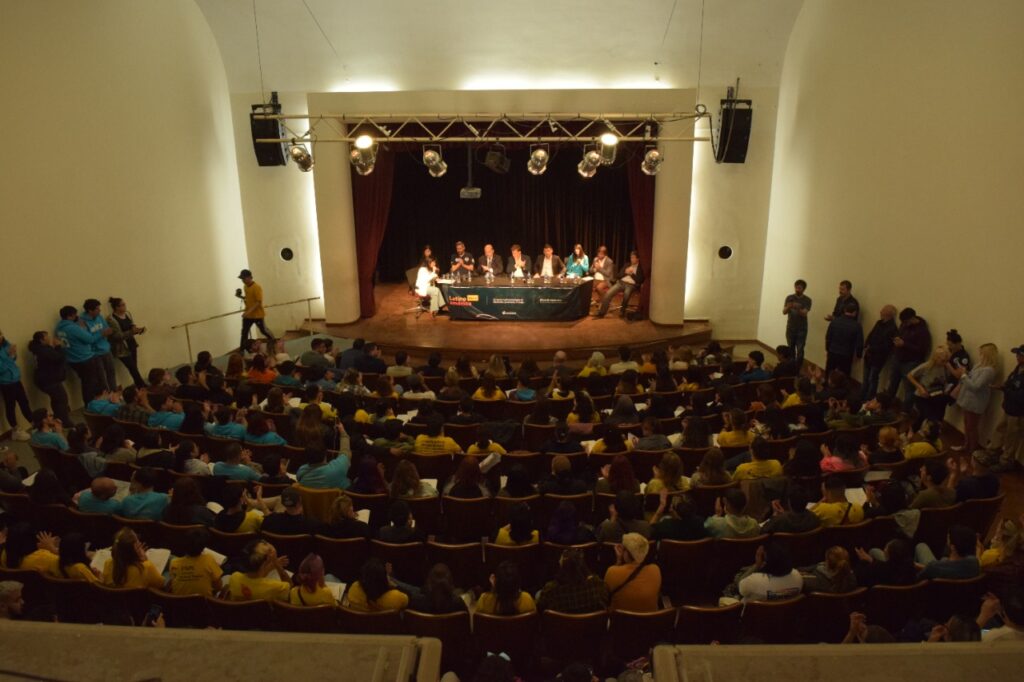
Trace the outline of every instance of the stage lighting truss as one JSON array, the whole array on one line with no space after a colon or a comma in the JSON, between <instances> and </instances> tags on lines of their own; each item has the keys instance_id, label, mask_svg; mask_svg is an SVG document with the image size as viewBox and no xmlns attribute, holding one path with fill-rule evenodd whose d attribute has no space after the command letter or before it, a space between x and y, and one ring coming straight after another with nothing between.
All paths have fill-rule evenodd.
<instances>
[{"instance_id":1,"label":"stage lighting truss","mask_svg":"<svg viewBox=\"0 0 1024 682\"><path fill-rule=\"evenodd\" d=\"M443 159L440 145L424 145L422 159L430 175L435 178L439 178L445 175L448 168L447 164Z\"/></svg>"}]
</instances>

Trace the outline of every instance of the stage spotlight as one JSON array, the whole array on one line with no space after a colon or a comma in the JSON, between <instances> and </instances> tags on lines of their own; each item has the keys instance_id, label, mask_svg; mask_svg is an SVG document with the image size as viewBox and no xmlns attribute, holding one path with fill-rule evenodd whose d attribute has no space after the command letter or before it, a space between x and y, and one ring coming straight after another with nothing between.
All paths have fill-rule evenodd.
<instances>
[{"instance_id":1,"label":"stage spotlight","mask_svg":"<svg viewBox=\"0 0 1024 682\"><path fill-rule=\"evenodd\" d=\"M533 145L531 149L530 157L528 161L527 168L530 174L535 175L542 175L546 172L548 162L550 157L547 145Z\"/></svg>"},{"instance_id":2,"label":"stage spotlight","mask_svg":"<svg viewBox=\"0 0 1024 682\"><path fill-rule=\"evenodd\" d=\"M424 146L422 161L427 168L430 175L435 178L439 178L446 174L448 168L447 163L443 161L440 147L435 148Z\"/></svg>"},{"instance_id":3,"label":"stage spotlight","mask_svg":"<svg viewBox=\"0 0 1024 682\"><path fill-rule=\"evenodd\" d=\"M618 141L618 137L611 133L605 133L600 136L600 161L602 165L611 165L615 160Z\"/></svg>"},{"instance_id":4,"label":"stage spotlight","mask_svg":"<svg viewBox=\"0 0 1024 682\"><path fill-rule=\"evenodd\" d=\"M350 153L350 161L358 174L363 176L368 175L374 170L376 153L376 146L372 138L368 135L360 135L356 139Z\"/></svg>"},{"instance_id":5,"label":"stage spotlight","mask_svg":"<svg viewBox=\"0 0 1024 682\"><path fill-rule=\"evenodd\" d=\"M292 160L302 172L308 172L312 170L314 166L314 159L304 145L298 144L293 142L289 149L289 156Z\"/></svg>"},{"instance_id":6,"label":"stage spotlight","mask_svg":"<svg viewBox=\"0 0 1024 682\"><path fill-rule=\"evenodd\" d=\"M512 163L505 153L504 146L499 144L488 151L485 157L484 165L496 173L501 174L507 173Z\"/></svg>"},{"instance_id":7,"label":"stage spotlight","mask_svg":"<svg viewBox=\"0 0 1024 682\"><path fill-rule=\"evenodd\" d=\"M585 152L582 159L577 166L578 173L584 178L590 178L594 176L602 162L602 157L596 150L592 149Z\"/></svg>"},{"instance_id":8,"label":"stage spotlight","mask_svg":"<svg viewBox=\"0 0 1024 682\"><path fill-rule=\"evenodd\" d=\"M659 150L654 147L649 147L646 151L641 164L641 169L644 174L651 176L657 175L664 160Z\"/></svg>"}]
</instances>

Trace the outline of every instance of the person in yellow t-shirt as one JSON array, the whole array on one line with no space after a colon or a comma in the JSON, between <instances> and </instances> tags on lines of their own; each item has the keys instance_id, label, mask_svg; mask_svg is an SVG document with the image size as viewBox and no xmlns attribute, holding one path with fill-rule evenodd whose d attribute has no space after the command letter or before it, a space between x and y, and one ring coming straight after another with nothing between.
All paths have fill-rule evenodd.
<instances>
[{"instance_id":1,"label":"person in yellow t-shirt","mask_svg":"<svg viewBox=\"0 0 1024 682\"><path fill-rule=\"evenodd\" d=\"M531 595L521 589L521 580L517 564L507 561L498 564L494 574L490 576L491 590L482 594L477 601L476 612L489 615L514 615L536 611L536 605Z\"/></svg>"},{"instance_id":2,"label":"person in yellow t-shirt","mask_svg":"<svg viewBox=\"0 0 1024 682\"><path fill-rule=\"evenodd\" d=\"M265 322L265 313L263 305L263 291L261 286L254 281L251 270L243 269L238 276L244 282L244 293L240 290L236 291L236 296L244 300L244 309L242 317L242 328L240 346L240 352L244 353L248 348L248 339L251 328L255 325L267 339L267 346L272 348L274 344L274 336L267 328Z\"/></svg>"},{"instance_id":3,"label":"person in yellow t-shirt","mask_svg":"<svg viewBox=\"0 0 1024 682\"><path fill-rule=\"evenodd\" d=\"M472 400L489 401L500 401L507 400L507 397L503 390L497 386L494 376L486 372L481 379L481 384L472 396Z\"/></svg>"},{"instance_id":4,"label":"person in yellow t-shirt","mask_svg":"<svg viewBox=\"0 0 1024 682\"><path fill-rule=\"evenodd\" d=\"M0 562L4 567L13 569L36 570L60 578L58 551L58 538L46 532L34 533L30 524L24 523L14 523L9 528L4 549L0 556Z\"/></svg>"},{"instance_id":5,"label":"person in yellow t-shirt","mask_svg":"<svg viewBox=\"0 0 1024 682\"><path fill-rule=\"evenodd\" d=\"M534 522L530 508L525 502L519 502L510 508L508 516L509 524L500 528L496 534L495 545L514 546L530 544L535 544L539 542L539 531L534 528Z\"/></svg>"},{"instance_id":6,"label":"person in yellow t-shirt","mask_svg":"<svg viewBox=\"0 0 1024 682\"><path fill-rule=\"evenodd\" d=\"M346 596L349 608L359 611L375 612L393 610L404 610L408 605L410 597L396 588L389 576L385 564L378 558L371 558L363 565L359 579L350 586Z\"/></svg>"},{"instance_id":7,"label":"person in yellow t-shirt","mask_svg":"<svg viewBox=\"0 0 1024 682\"><path fill-rule=\"evenodd\" d=\"M992 567L1009 559L1020 558L1016 555L1021 554L1024 547L1024 537L1018 524L1010 519L1004 519L1000 524L997 532L993 538L990 548L986 549L980 537L977 544L977 555L982 568Z\"/></svg>"},{"instance_id":8,"label":"person in yellow t-shirt","mask_svg":"<svg viewBox=\"0 0 1024 682\"><path fill-rule=\"evenodd\" d=\"M718 447L723 447L746 446L750 444L753 438L752 433L748 429L748 424L746 416L743 410L737 409L732 409L727 412L723 413L724 427L722 431L718 434L717 443Z\"/></svg>"},{"instance_id":9,"label":"person in yellow t-shirt","mask_svg":"<svg viewBox=\"0 0 1024 682\"><path fill-rule=\"evenodd\" d=\"M659 464L653 467L653 478L649 481L645 490L646 494L656 494L664 490L670 493L687 491L690 487L690 479L683 475L683 465L678 455L673 452L668 452L663 455Z\"/></svg>"},{"instance_id":10,"label":"person in yellow t-shirt","mask_svg":"<svg viewBox=\"0 0 1024 682\"><path fill-rule=\"evenodd\" d=\"M231 601L261 600L276 601L288 601L291 587L285 568L287 564L287 557L278 557L276 550L270 543L255 539L247 545L244 551L246 572L236 572L231 575L228 582L228 596ZM268 577L272 572L277 574L278 580Z\"/></svg>"},{"instance_id":11,"label":"person in yellow t-shirt","mask_svg":"<svg viewBox=\"0 0 1024 682\"><path fill-rule=\"evenodd\" d=\"M102 580L105 585L122 588L161 588L164 583L162 576L148 559L145 548L134 531L129 528L122 528L115 536L111 551L111 558L106 561L102 573Z\"/></svg>"},{"instance_id":12,"label":"person in yellow t-shirt","mask_svg":"<svg viewBox=\"0 0 1024 682\"><path fill-rule=\"evenodd\" d=\"M439 418L431 418L426 427L425 433L418 435L415 440L413 450L416 454L435 455L453 454L462 452L461 447L451 438L444 435L443 430L443 420Z\"/></svg>"},{"instance_id":13,"label":"person in yellow t-shirt","mask_svg":"<svg viewBox=\"0 0 1024 682\"><path fill-rule=\"evenodd\" d=\"M338 605L332 593L326 586L324 575L325 571L323 561L317 554L308 554L300 565L295 575L295 580L298 584L290 589L289 602L293 605L299 606Z\"/></svg>"},{"instance_id":14,"label":"person in yellow t-shirt","mask_svg":"<svg viewBox=\"0 0 1024 682\"><path fill-rule=\"evenodd\" d=\"M732 480L737 481L754 479L779 477L783 475L783 466L778 460L771 458L770 448L767 440L761 437L756 437L750 445L752 461L738 465L732 476Z\"/></svg>"},{"instance_id":15,"label":"person in yellow t-shirt","mask_svg":"<svg viewBox=\"0 0 1024 682\"><path fill-rule=\"evenodd\" d=\"M603 376L607 376L607 369L604 365L605 357L602 352L594 351L584 367L578 373L578 378L585 378L591 375Z\"/></svg>"},{"instance_id":16,"label":"person in yellow t-shirt","mask_svg":"<svg viewBox=\"0 0 1024 682\"><path fill-rule=\"evenodd\" d=\"M855 524L864 520L864 514L861 505L852 503L846 500L845 494L846 486L841 477L833 475L826 478L822 485L823 499L810 510L820 519L823 527Z\"/></svg>"},{"instance_id":17,"label":"person in yellow t-shirt","mask_svg":"<svg viewBox=\"0 0 1024 682\"><path fill-rule=\"evenodd\" d=\"M487 455L493 453L501 455L507 454L505 449L499 444L492 440L487 429L481 426L477 432L477 441L469 446L466 452L469 455Z\"/></svg>"},{"instance_id":18,"label":"person in yellow t-shirt","mask_svg":"<svg viewBox=\"0 0 1024 682\"><path fill-rule=\"evenodd\" d=\"M197 595L210 596L219 592L222 588L222 569L213 556L205 551L209 535L206 528L189 530L185 539L185 556L173 559L170 564L170 586L172 594L181 595Z\"/></svg>"},{"instance_id":19,"label":"person in yellow t-shirt","mask_svg":"<svg viewBox=\"0 0 1024 682\"><path fill-rule=\"evenodd\" d=\"M89 582L98 582L100 578L100 573L90 566L90 558L86 551L86 542L85 537L82 533L72 532L65 535L61 540L59 548L59 571L60 577L82 580Z\"/></svg>"}]
</instances>

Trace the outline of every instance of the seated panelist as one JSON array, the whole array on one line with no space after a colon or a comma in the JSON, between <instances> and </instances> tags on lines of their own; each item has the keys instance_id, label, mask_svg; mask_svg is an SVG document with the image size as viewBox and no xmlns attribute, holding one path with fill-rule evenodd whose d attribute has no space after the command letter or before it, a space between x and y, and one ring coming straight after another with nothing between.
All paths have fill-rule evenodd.
<instances>
[{"instance_id":1,"label":"seated panelist","mask_svg":"<svg viewBox=\"0 0 1024 682\"><path fill-rule=\"evenodd\" d=\"M510 276L514 278L527 278L532 272L532 262L530 257L523 254L519 244L513 244L511 248L511 257L507 266L507 271Z\"/></svg>"},{"instance_id":2,"label":"seated panelist","mask_svg":"<svg viewBox=\"0 0 1024 682\"><path fill-rule=\"evenodd\" d=\"M456 252L451 257L451 273L456 274L469 275L473 272L475 264L475 260L472 254L467 251L463 241L458 241L455 245Z\"/></svg>"},{"instance_id":3,"label":"seated panelist","mask_svg":"<svg viewBox=\"0 0 1024 682\"><path fill-rule=\"evenodd\" d=\"M488 244L484 246L483 256L477 261L477 272L481 275L489 274L496 276L500 275L504 272L502 258L495 253L493 245Z\"/></svg>"},{"instance_id":4,"label":"seated panelist","mask_svg":"<svg viewBox=\"0 0 1024 682\"><path fill-rule=\"evenodd\" d=\"M560 257L554 254L553 247L549 244L545 244L542 254L534 264L534 274L544 277L556 277L564 273L565 267Z\"/></svg>"},{"instance_id":5,"label":"seated panelist","mask_svg":"<svg viewBox=\"0 0 1024 682\"><path fill-rule=\"evenodd\" d=\"M598 297L602 297L609 289L614 279L615 271L615 266L613 261L607 254L607 246L601 245L598 249L597 254L591 263L589 271L595 280L594 287L594 292Z\"/></svg>"},{"instance_id":6,"label":"seated panelist","mask_svg":"<svg viewBox=\"0 0 1024 682\"><path fill-rule=\"evenodd\" d=\"M576 244L572 254L566 258L566 276L585 277L589 272L589 258L585 252L581 244Z\"/></svg>"}]
</instances>

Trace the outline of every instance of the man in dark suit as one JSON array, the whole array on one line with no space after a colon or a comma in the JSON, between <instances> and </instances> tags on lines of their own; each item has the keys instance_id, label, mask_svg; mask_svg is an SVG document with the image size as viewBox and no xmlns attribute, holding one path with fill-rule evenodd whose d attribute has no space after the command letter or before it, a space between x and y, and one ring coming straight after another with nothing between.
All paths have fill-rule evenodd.
<instances>
[{"instance_id":1,"label":"man in dark suit","mask_svg":"<svg viewBox=\"0 0 1024 682\"><path fill-rule=\"evenodd\" d=\"M537 260L534 264L534 274L542 276L552 277L556 277L565 271L564 265L560 257L554 253L553 248L550 244L545 244L542 255L538 256Z\"/></svg>"},{"instance_id":2,"label":"man in dark suit","mask_svg":"<svg viewBox=\"0 0 1024 682\"><path fill-rule=\"evenodd\" d=\"M638 252L634 250L630 254L630 264L625 266L620 273L617 281L603 296L600 308L595 316L602 317L606 315L612 299L620 290L623 295L620 316L625 317L628 304L631 297L643 284L645 276L639 260Z\"/></svg>"},{"instance_id":3,"label":"man in dark suit","mask_svg":"<svg viewBox=\"0 0 1024 682\"><path fill-rule=\"evenodd\" d=\"M599 299L609 290L614 279L615 271L615 266L613 261L607 254L607 246L601 245L598 249L597 253L589 269L590 275L594 277L594 292Z\"/></svg>"},{"instance_id":4,"label":"man in dark suit","mask_svg":"<svg viewBox=\"0 0 1024 682\"><path fill-rule=\"evenodd\" d=\"M499 255L495 254L493 245L488 244L484 246L483 256L478 260L477 267L478 273L482 275L489 273L495 276L501 275L504 272L502 259Z\"/></svg>"},{"instance_id":5,"label":"man in dark suit","mask_svg":"<svg viewBox=\"0 0 1024 682\"><path fill-rule=\"evenodd\" d=\"M524 278L530 276L532 269L532 262L530 257L523 254L519 244L513 244L511 247L511 258L508 264L507 270L511 277L520 277Z\"/></svg>"}]
</instances>

